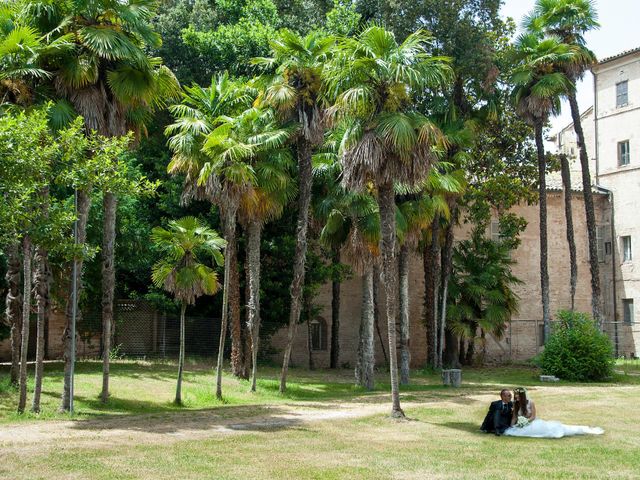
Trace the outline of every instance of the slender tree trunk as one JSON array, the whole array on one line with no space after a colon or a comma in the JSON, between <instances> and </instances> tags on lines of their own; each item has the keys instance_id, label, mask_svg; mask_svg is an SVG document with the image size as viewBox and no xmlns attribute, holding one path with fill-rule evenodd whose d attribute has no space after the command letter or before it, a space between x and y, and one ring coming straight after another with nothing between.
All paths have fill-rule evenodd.
<instances>
[{"instance_id":1,"label":"slender tree trunk","mask_svg":"<svg viewBox=\"0 0 640 480\"><path fill-rule=\"evenodd\" d=\"M64 350L63 354L64 364L64 371L63 390L61 404L61 411L69 411L70 407L71 383L72 347L72 342L76 342L72 337L71 330L73 303L73 294L70 287L68 295L66 313L66 324L63 333L63 340ZM89 189L78 190L77 215L77 238L78 248L82 248L86 241L88 216L91 203L91 198L89 193ZM82 255L78 255L75 261L77 266L76 271L77 298L79 298L82 290L82 281L83 259ZM76 310L80 315L80 309Z\"/></svg>"},{"instance_id":2,"label":"slender tree trunk","mask_svg":"<svg viewBox=\"0 0 640 480\"><path fill-rule=\"evenodd\" d=\"M409 290L409 249L407 244L403 244L400 248L399 255L399 301L400 323L400 356L401 360L400 369L400 385L408 385L410 380L410 364L411 360L410 345L410 323Z\"/></svg>"},{"instance_id":3,"label":"slender tree trunk","mask_svg":"<svg viewBox=\"0 0 640 480\"><path fill-rule=\"evenodd\" d=\"M386 366L390 363L387 355L385 343L380 326L380 313L379 298L381 274L379 265L376 263L373 268L373 294L374 316L375 328L380 344Z\"/></svg>"},{"instance_id":4,"label":"slender tree trunk","mask_svg":"<svg viewBox=\"0 0 640 480\"><path fill-rule=\"evenodd\" d=\"M230 332L231 340L231 370L233 375L240 378L247 378L243 377L244 361L242 335L242 324L240 312L240 291L238 265L237 237L235 235L233 244L227 243L226 253L230 258L229 299Z\"/></svg>"},{"instance_id":5,"label":"slender tree trunk","mask_svg":"<svg viewBox=\"0 0 640 480\"><path fill-rule=\"evenodd\" d=\"M392 182L379 185L378 191L381 226L382 262L383 284L385 296L387 325L388 330L390 375L392 402L392 409L391 416L400 418L405 416L400 404L398 377L396 334L397 302L397 264L395 248L396 247L395 198Z\"/></svg>"},{"instance_id":6,"label":"slender tree trunk","mask_svg":"<svg viewBox=\"0 0 640 480\"><path fill-rule=\"evenodd\" d=\"M8 264L5 278L7 283L6 310L5 308L6 321L10 328L11 337L11 357L10 380L12 385L18 386L19 380L20 355L22 317L22 297L20 281L22 265L20 255L20 244L17 242L9 245L6 251Z\"/></svg>"},{"instance_id":7,"label":"slender tree trunk","mask_svg":"<svg viewBox=\"0 0 640 480\"><path fill-rule=\"evenodd\" d=\"M540 274L543 314L544 338L545 343L549 339L550 333L550 311L549 288L548 261L547 209L546 172L546 162L543 137L543 123L538 121L535 125L535 137L538 159L539 202L540 238Z\"/></svg>"},{"instance_id":8,"label":"slender tree trunk","mask_svg":"<svg viewBox=\"0 0 640 480\"><path fill-rule=\"evenodd\" d=\"M248 281L249 295L247 307L248 323L248 328L251 334L251 348L252 362L251 385L251 391L256 392L257 372L257 364L259 344L260 316L260 271L261 225L256 220L249 223L247 234L247 265L249 277Z\"/></svg>"},{"instance_id":9,"label":"slender tree trunk","mask_svg":"<svg viewBox=\"0 0 640 480\"><path fill-rule=\"evenodd\" d=\"M291 297L291 304L286 347L284 353L279 392L284 393L286 389L287 374L297 325L300 319L300 315L304 282L307 245L307 234L312 182L311 144L301 136L297 143L299 171L299 185L298 214L296 234L296 244L293 271L293 277L290 289Z\"/></svg>"},{"instance_id":10,"label":"slender tree trunk","mask_svg":"<svg viewBox=\"0 0 640 480\"><path fill-rule=\"evenodd\" d=\"M225 262L223 292L223 300L221 324L218 354L217 358L216 375L216 397L222 400L222 373L224 358L224 347L228 321L230 280L233 261L232 256L225 252ZM227 245L235 243L236 227L236 206L227 206L224 210L224 219L225 238L227 241Z\"/></svg>"},{"instance_id":11,"label":"slender tree trunk","mask_svg":"<svg viewBox=\"0 0 640 480\"><path fill-rule=\"evenodd\" d=\"M26 405L27 395L27 364L30 320L31 302L31 290L32 286L31 275L32 243L28 234L23 237L22 243L23 259L23 287L22 328L21 357L19 376L19 394L18 413L23 413Z\"/></svg>"},{"instance_id":12,"label":"slender tree trunk","mask_svg":"<svg viewBox=\"0 0 640 480\"><path fill-rule=\"evenodd\" d=\"M36 247L35 259L37 267L34 282L37 307L37 329L36 360L34 393L32 401L31 411L35 413L40 413L40 404L43 376L43 363L45 352L45 326L49 310L49 270L48 253L46 249L41 246Z\"/></svg>"},{"instance_id":13,"label":"slender tree trunk","mask_svg":"<svg viewBox=\"0 0 640 480\"><path fill-rule=\"evenodd\" d=\"M443 357L443 366L450 368L460 368L460 363L459 358L460 341L457 337L449 328L445 328L445 347Z\"/></svg>"},{"instance_id":14,"label":"slender tree trunk","mask_svg":"<svg viewBox=\"0 0 640 480\"><path fill-rule=\"evenodd\" d=\"M437 213L432 223L432 240L430 248L430 261L433 266L433 281L432 316L429 320L432 326L432 329L434 349L430 352L432 367L437 368L439 334L438 333L439 318L438 313L438 305L440 282L440 218Z\"/></svg>"},{"instance_id":15,"label":"slender tree trunk","mask_svg":"<svg viewBox=\"0 0 640 480\"><path fill-rule=\"evenodd\" d=\"M102 324L103 330L102 334L103 348L102 356L103 364L102 390L100 395L101 403L107 403L109 396L110 362L111 339L112 335L115 282L115 251L116 229L117 201L116 195L111 192L105 192L103 199L103 213L104 217L103 221L102 270Z\"/></svg>"},{"instance_id":16,"label":"slender tree trunk","mask_svg":"<svg viewBox=\"0 0 640 480\"><path fill-rule=\"evenodd\" d=\"M466 364L466 347L464 338L462 336L459 338L458 359L458 365L462 365Z\"/></svg>"},{"instance_id":17,"label":"slender tree trunk","mask_svg":"<svg viewBox=\"0 0 640 480\"><path fill-rule=\"evenodd\" d=\"M308 366L309 370L315 370L315 364L314 360L313 351L311 324L312 317L311 310L311 303L309 298L306 298L306 294L303 301L304 305L306 319L307 333L308 360Z\"/></svg>"},{"instance_id":18,"label":"slender tree trunk","mask_svg":"<svg viewBox=\"0 0 640 480\"><path fill-rule=\"evenodd\" d=\"M32 401L31 411L35 413L40 413L40 404L43 376L43 364L45 353L45 332L48 321L49 308L50 274L48 255L48 251L41 245L37 245L35 253L36 268L34 282L34 289L37 306L37 326L36 359L34 386L34 393ZM41 209L44 218L48 220L49 214L49 187L47 186L41 191L42 201Z\"/></svg>"},{"instance_id":19,"label":"slender tree trunk","mask_svg":"<svg viewBox=\"0 0 640 480\"><path fill-rule=\"evenodd\" d=\"M340 292L341 284L338 278L335 277L335 271L332 283L332 315L331 338L330 368L335 369L339 367L339 356L340 352L339 341L340 319ZM340 253L337 248L333 253L332 263L334 270L340 265Z\"/></svg>"},{"instance_id":20,"label":"slender tree trunk","mask_svg":"<svg viewBox=\"0 0 640 480\"><path fill-rule=\"evenodd\" d=\"M375 363L374 348L374 295L373 268L367 265L362 278L362 307L357 357L355 373L356 380L356 384L370 390L374 389L374 367Z\"/></svg>"},{"instance_id":21,"label":"slender tree trunk","mask_svg":"<svg viewBox=\"0 0 640 480\"><path fill-rule=\"evenodd\" d=\"M561 171L564 193L565 214L566 224L566 235L569 248L570 262L570 292L571 310L575 310L575 298L578 274L576 247L574 235L573 219L572 214L572 193L570 172L568 160L566 155L560 155L561 167Z\"/></svg>"},{"instance_id":22,"label":"slender tree trunk","mask_svg":"<svg viewBox=\"0 0 640 480\"><path fill-rule=\"evenodd\" d=\"M446 332L446 318L448 294L448 286L451 274L453 254L454 230L454 226L453 221L454 215L452 214L451 220L447 227L445 237L445 241L441 256L442 261L441 274L441 284L440 307L439 311L440 315L438 351L438 355L436 367L443 368L443 353L445 348Z\"/></svg>"},{"instance_id":23,"label":"slender tree trunk","mask_svg":"<svg viewBox=\"0 0 640 480\"><path fill-rule=\"evenodd\" d=\"M469 338L467 348L465 356L465 362L463 362L467 365L471 365L473 364L473 360L475 353L475 339L473 338Z\"/></svg>"},{"instance_id":24,"label":"slender tree trunk","mask_svg":"<svg viewBox=\"0 0 640 480\"><path fill-rule=\"evenodd\" d=\"M180 321L180 341L179 348L178 371L178 375L176 389L176 393L174 402L178 405L182 405L182 394L181 396L184 364L185 358L185 323L186 303L182 302L181 308Z\"/></svg>"},{"instance_id":25,"label":"slender tree trunk","mask_svg":"<svg viewBox=\"0 0 640 480\"><path fill-rule=\"evenodd\" d=\"M578 147L582 174L583 192L587 225L591 281L592 299L592 315L600 327L602 319L601 292L597 251L596 222L588 155L585 142L575 90L571 90L568 96Z\"/></svg>"}]
</instances>

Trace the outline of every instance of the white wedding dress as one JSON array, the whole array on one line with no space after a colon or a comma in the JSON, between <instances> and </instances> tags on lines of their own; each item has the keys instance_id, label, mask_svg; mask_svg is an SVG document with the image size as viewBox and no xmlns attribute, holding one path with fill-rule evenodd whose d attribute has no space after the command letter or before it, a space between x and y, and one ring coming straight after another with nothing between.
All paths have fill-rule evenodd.
<instances>
[{"instance_id":1,"label":"white wedding dress","mask_svg":"<svg viewBox=\"0 0 640 480\"><path fill-rule=\"evenodd\" d=\"M537 418L524 427L519 427L513 426L508 428L503 434L507 436L546 438L561 438L566 436L583 435L591 434L592 435L600 435L604 433L603 428L596 427L565 425L556 421L546 421ZM531 414L531 403L527 399L527 413Z\"/></svg>"}]
</instances>

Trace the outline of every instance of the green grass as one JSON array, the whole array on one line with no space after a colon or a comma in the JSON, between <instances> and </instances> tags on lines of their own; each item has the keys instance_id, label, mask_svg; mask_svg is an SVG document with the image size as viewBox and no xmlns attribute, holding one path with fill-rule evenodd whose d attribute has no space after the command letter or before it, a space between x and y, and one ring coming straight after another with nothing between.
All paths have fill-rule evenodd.
<instances>
[{"instance_id":1,"label":"green grass","mask_svg":"<svg viewBox=\"0 0 640 480\"><path fill-rule=\"evenodd\" d=\"M257 427L226 435L214 430L222 422L250 422L252 418L278 419L284 409L316 409L323 411L347 405L381 405L384 412L389 401L385 374L379 373L377 391L368 393L351 385L352 371L308 371L292 369L287 395L278 394L277 369L263 367L257 393L248 393L248 383L224 375L224 403L213 398L213 368L200 362L189 364L185 381L185 407L172 405L175 383L175 364L119 361L112 364L112 397L105 407L97 399L101 383L100 363L84 361L78 365L76 414L72 430L83 434L65 441L27 441L28 455L23 454L24 443L4 444L0 441L0 478L43 479L196 479L205 478L228 479L251 478L278 479L505 478L637 478L640 467L640 438L631 399L640 397L640 377L620 374L612 382L599 384L539 383L535 369L522 367L467 369L463 371L464 385L459 389L441 387L438 375L414 371L411 386L401 388L408 421L394 421L383 412L357 418ZM537 403L540 417L572 424L599 425L607 431L603 437L579 437L560 439L512 439L481 434L478 430L489 401L495 398L500 387L526 386ZM69 418L56 412L61 388L61 364L47 364L43 412L37 420L32 414L18 418L14 412L17 393L0 377L0 428L57 428L53 419ZM105 431L117 427L117 433L105 438Z\"/></svg>"},{"instance_id":2,"label":"green grass","mask_svg":"<svg viewBox=\"0 0 640 480\"><path fill-rule=\"evenodd\" d=\"M640 374L640 359L618 359L615 366L616 370L622 371L627 374L631 373L631 374L635 373Z\"/></svg>"}]
</instances>

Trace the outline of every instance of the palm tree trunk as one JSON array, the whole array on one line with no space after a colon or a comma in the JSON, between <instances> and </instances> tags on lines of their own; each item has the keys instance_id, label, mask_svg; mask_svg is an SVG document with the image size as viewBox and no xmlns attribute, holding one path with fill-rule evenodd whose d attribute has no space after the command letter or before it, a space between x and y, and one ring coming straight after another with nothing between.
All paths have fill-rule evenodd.
<instances>
[{"instance_id":1,"label":"palm tree trunk","mask_svg":"<svg viewBox=\"0 0 640 480\"><path fill-rule=\"evenodd\" d=\"M400 405L396 343L397 294L397 265L395 249L396 244L395 201L395 195L392 182L379 185L378 191L381 226L382 261L383 284L385 297L389 347L389 358L392 404L391 416L396 417L404 417L404 413Z\"/></svg>"},{"instance_id":2,"label":"palm tree trunk","mask_svg":"<svg viewBox=\"0 0 640 480\"><path fill-rule=\"evenodd\" d=\"M226 253L230 259L229 298L230 335L231 337L231 357L230 361L232 374L239 378L243 378L244 356L242 338L242 324L240 312L240 291L238 265L238 257L237 238L234 234L234 242L227 244Z\"/></svg>"},{"instance_id":3,"label":"palm tree trunk","mask_svg":"<svg viewBox=\"0 0 640 480\"><path fill-rule=\"evenodd\" d=\"M447 310L448 290L448 286L451 274L453 254L454 230L453 220L454 216L452 213L452 218L447 227L445 237L445 241L441 256L442 263L441 272L441 286L440 307L439 311L440 315L438 353L436 368L443 368L443 354L445 346L446 314Z\"/></svg>"},{"instance_id":4,"label":"palm tree trunk","mask_svg":"<svg viewBox=\"0 0 640 480\"><path fill-rule=\"evenodd\" d=\"M459 357L460 341L454 333L450 329L445 327L445 346L443 356L443 366L447 366L449 368L459 368L460 364Z\"/></svg>"},{"instance_id":5,"label":"palm tree trunk","mask_svg":"<svg viewBox=\"0 0 640 480\"><path fill-rule=\"evenodd\" d=\"M41 246L36 247L35 259L37 268L34 281L37 307L37 332L36 355L35 382L31 411L35 413L40 413L40 403L43 375L43 363L45 352L45 327L49 310L49 270L48 253L46 249Z\"/></svg>"},{"instance_id":6,"label":"palm tree trunk","mask_svg":"<svg viewBox=\"0 0 640 480\"><path fill-rule=\"evenodd\" d=\"M467 365L471 365L473 364L473 360L475 353L475 339L473 338L469 338L467 348L465 356L465 362L463 362Z\"/></svg>"},{"instance_id":7,"label":"palm tree trunk","mask_svg":"<svg viewBox=\"0 0 640 480\"><path fill-rule=\"evenodd\" d=\"M543 138L543 125L541 121L535 123L535 138L537 150L538 162L539 199L540 243L540 274L543 314L544 342L548 341L550 334L550 311L549 288L548 261L547 209L546 174L546 163Z\"/></svg>"},{"instance_id":8,"label":"palm tree trunk","mask_svg":"<svg viewBox=\"0 0 640 480\"><path fill-rule=\"evenodd\" d=\"M116 229L117 199L116 195L111 192L105 192L103 199L103 235L102 256L103 260L102 267L102 324L103 330L102 334L103 348L102 356L103 364L102 390L100 395L101 403L107 403L109 396L110 360L111 341L113 325L113 317L115 282L115 249Z\"/></svg>"},{"instance_id":9,"label":"palm tree trunk","mask_svg":"<svg viewBox=\"0 0 640 480\"><path fill-rule=\"evenodd\" d=\"M575 298L578 273L577 258L572 213L572 193L570 172L568 160L566 155L560 155L561 167L561 171L564 193L565 214L566 224L566 235L569 248L570 260L570 288L571 310L575 310Z\"/></svg>"},{"instance_id":10,"label":"palm tree trunk","mask_svg":"<svg viewBox=\"0 0 640 480\"><path fill-rule=\"evenodd\" d=\"M216 397L222 400L222 373L224 357L224 350L228 319L229 307L230 279L233 260L231 255L225 254L224 282L223 289L223 300L221 324L216 371ZM227 241L227 245L235 243L236 225L236 206L229 206L223 209L224 213L224 222L225 238Z\"/></svg>"},{"instance_id":11,"label":"palm tree trunk","mask_svg":"<svg viewBox=\"0 0 640 480\"><path fill-rule=\"evenodd\" d=\"M66 317L66 323L63 335L63 341L64 349L63 353L64 365L64 371L63 390L61 402L61 411L69 411L70 407L71 383L72 347L72 342L75 342L71 335L71 330L73 303L73 294L70 289L67 300ZM86 241L88 216L91 203L90 190L88 189L78 190L77 213L77 240L78 248L82 248ZM78 255L75 261L77 266L76 271L76 278L77 292L76 299L79 298L82 290L82 279L83 259L82 255Z\"/></svg>"},{"instance_id":12,"label":"palm tree trunk","mask_svg":"<svg viewBox=\"0 0 640 480\"><path fill-rule=\"evenodd\" d=\"M185 355L185 323L186 303L182 302L181 308L180 321L180 341L179 348L178 371L178 375L176 389L176 393L174 402L178 405L182 405L182 398L181 394L183 374Z\"/></svg>"},{"instance_id":13,"label":"palm tree trunk","mask_svg":"<svg viewBox=\"0 0 640 480\"><path fill-rule=\"evenodd\" d=\"M259 343L260 315L260 270L261 226L259 222L255 221L251 221L248 226L247 235L247 265L249 276L248 282L249 290L249 295L247 307L248 322L248 326L251 336L251 354L252 358L251 389L252 393L256 391L257 373L257 363Z\"/></svg>"},{"instance_id":14,"label":"palm tree trunk","mask_svg":"<svg viewBox=\"0 0 640 480\"><path fill-rule=\"evenodd\" d=\"M382 334L380 326L380 313L379 300L380 284L381 274L379 265L376 263L373 268L373 296L374 318L376 332L380 343L385 365L389 364L385 343Z\"/></svg>"},{"instance_id":15,"label":"palm tree trunk","mask_svg":"<svg viewBox=\"0 0 640 480\"><path fill-rule=\"evenodd\" d=\"M22 337L20 357L19 386L19 392L18 413L23 413L26 405L27 393L27 364L29 333L29 328L30 324L29 320L31 308L31 290L32 286L31 277L32 274L31 267L32 245L30 237L27 233L23 238L22 242L23 260L23 303L22 312L23 316L22 321Z\"/></svg>"},{"instance_id":16,"label":"palm tree trunk","mask_svg":"<svg viewBox=\"0 0 640 480\"><path fill-rule=\"evenodd\" d=\"M370 390L374 389L374 366L375 362L374 351L374 295L373 268L367 265L363 274L362 281L362 309L359 336L359 340L355 373L356 380L356 384Z\"/></svg>"},{"instance_id":17,"label":"palm tree trunk","mask_svg":"<svg viewBox=\"0 0 640 480\"><path fill-rule=\"evenodd\" d=\"M409 346L410 338L409 292L409 249L406 243L400 247L399 258L399 300L400 322L400 356L401 360L400 367L400 385L408 385L410 380L410 367L411 355Z\"/></svg>"},{"instance_id":18,"label":"palm tree trunk","mask_svg":"<svg viewBox=\"0 0 640 480\"><path fill-rule=\"evenodd\" d=\"M6 251L7 257L7 271L5 276L7 284L6 308L5 312L7 323L10 327L11 349L11 358L10 379L11 385L18 386L19 379L21 334L22 314L22 298L20 281L22 264L19 251L20 247L18 242L9 245Z\"/></svg>"},{"instance_id":19,"label":"palm tree trunk","mask_svg":"<svg viewBox=\"0 0 640 480\"><path fill-rule=\"evenodd\" d=\"M311 143L301 136L297 143L299 171L299 185L298 214L296 234L296 245L294 258L293 277L290 289L291 297L291 304L286 347L284 353L279 390L283 394L286 390L287 376L293 343L302 305L302 296L305 277L305 269L307 245L307 234L312 182Z\"/></svg>"},{"instance_id":20,"label":"palm tree trunk","mask_svg":"<svg viewBox=\"0 0 640 480\"><path fill-rule=\"evenodd\" d=\"M588 156L575 90L570 90L568 96L578 147L582 174L583 192L587 225L590 269L592 297L592 314L599 327L601 326L602 318L601 293L597 249L596 224L595 213Z\"/></svg>"},{"instance_id":21,"label":"palm tree trunk","mask_svg":"<svg viewBox=\"0 0 640 480\"><path fill-rule=\"evenodd\" d=\"M332 265L334 268L334 277L332 281L332 314L331 337L330 368L335 369L339 367L339 356L340 352L339 341L340 319L340 291L341 283L336 277L335 271L340 263L340 253L338 249L334 250L332 260Z\"/></svg>"}]
</instances>

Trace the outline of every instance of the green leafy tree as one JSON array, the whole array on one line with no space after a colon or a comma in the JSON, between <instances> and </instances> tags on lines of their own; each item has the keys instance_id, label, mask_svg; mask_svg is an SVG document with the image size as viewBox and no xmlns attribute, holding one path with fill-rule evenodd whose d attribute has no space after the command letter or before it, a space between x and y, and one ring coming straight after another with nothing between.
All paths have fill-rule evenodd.
<instances>
[{"instance_id":1,"label":"green leafy tree","mask_svg":"<svg viewBox=\"0 0 640 480\"><path fill-rule=\"evenodd\" d=\"M381 219L382 267L388 329L391 384L393 404L392 416L403 416L399 398L395 326L397 312L396 273L396 214L394 182L413 186L426 179L430 165L437 159L433 149L442 138L439 129L425 116L415 111L415 97L425 89L438 87L451 79L447 59L429 56L426 48L432 38L423 32L415 32L400 44L392 33L379 26L371 26L353 38L342 39L336 57L327 73L329 93L336 98L333 110L338 120L347 119L351 124L342 141L343 183L348 186L363 189L370 181L376 186Z\"/></svg>"},{"instance_id":2,"label":"green leafy tree","mask_svg":"<svg viewBox=\"0 0 640 480\"><path fill-rule=\"evenodd\" d=\"M180 345L178 365L178 376L176 389L175 404L182 405L182 382L185 353L185 313L188 305L193 305L198 297L205 295L214 295L219 289L219 285L217 275L214 269L204 263L206 257L212 257L217 265L222 265L224 261L221 251L227 243L216 233L195 217L185 217L178 220L170 221L168 230L161 227L154 228L152 234L152 240L157 248L164 253L165 257L157 262L153 267L152 276L153 283L158 287L172 293L181 306L180 315Z\"/></svg>"}]
</instances>

